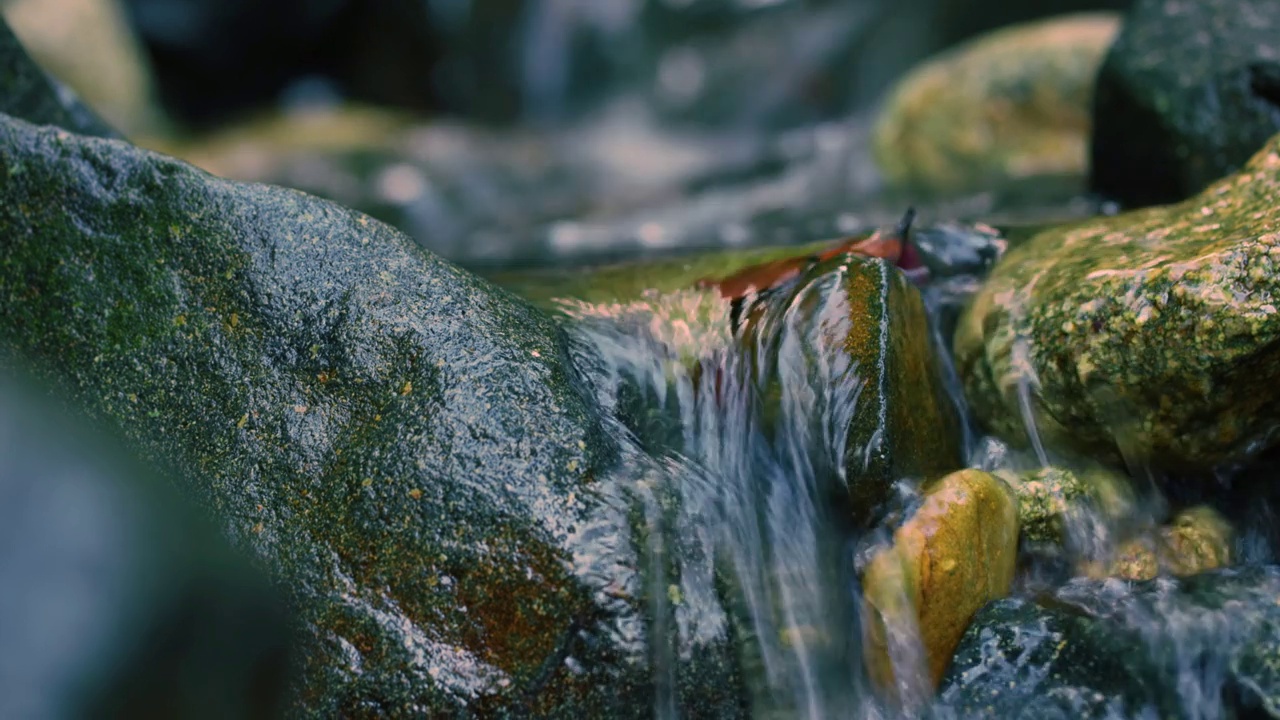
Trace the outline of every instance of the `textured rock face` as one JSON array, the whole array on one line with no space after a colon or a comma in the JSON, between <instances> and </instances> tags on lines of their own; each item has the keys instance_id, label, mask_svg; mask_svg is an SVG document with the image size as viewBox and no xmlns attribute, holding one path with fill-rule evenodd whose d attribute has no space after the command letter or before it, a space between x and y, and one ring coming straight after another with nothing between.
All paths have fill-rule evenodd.
<instances>
[{"instance_id":1,"label":"textured rock face","mask_svg":"<svg viewBox=\"0 0 1280 720\"><path fill-rule=\"evenodd\" d=\"M257 553L292 592L308 636L299 702L310 711L326 713L475 712L522 706L522 713L603 712L626 699L594 674L608 665L592 658L612 646L590 640L600 614L592 589L617 578L586 577L603 552L575 532L597 506L594 481L608 457L592 407L578 391L559 328L536 311L418 249L412 241L362 215L289 190L223 182L176 161L114 141L92 139L0 116L0 232L7 244L0 270L0 342L32 357L44 375L99 417L119 427L144 458L176 468L183 486L221 519L229 536Z\"/></svg>"},{"instance_id":2,"label":"textured rock face","mask_svg":"<svg viewBox=\"0 0 1280 720\"><path fill-rule=\"evenodd\" d=\"M1034 718L1183 717L1192 712L1221 717L1274 717L1280 714L1280 675L1276 671L1280 650L1280 615L1275 599L1280 589L1280 571L1273 566L1219 571L1177 581L1162 579L1140 583L1077 580L1056 592L1050 607L1013 597L990 604L978 614L960 644L940 692L941 705L963 717Z\"/></svg>"},{"instance_id":3,"label":"textured rock face","mask_svg":"<svg viewBox=\"0 0 1280 720\"><path fill-rule=\"evenodd\" d=\"M1137 0L1099 73L1095 97L1091 159L1091 186L1097 191L1130 206L1177 201L1188 197L1224 175L1240 168L1280 127L1280 8L1268 0Z\"/></svg>"},{"instance_id":4,"label":"textured rock face","mask_svg":"<svg viewBox=\"0 0 1280 720\"><path fill-rule=\"evenodd\" d=\"M1159 467L1200 468L1251 455L1273 444L1280 373L1277 265L1280 260L1280 211L1274 200L1280 190L1280 139L1273 139L1240 173L1224 179L1185 202L1076 223L1043 232L1007 254L963 315L953 343L958 367L974 412L998 435L1024 440L1022 396L1026 396L1038 430L1047 445L1119 457L1120 451Z\"/></svg>"},{"instance_id":5,"label":"textured rock face","mask_svg":"<svg viewBox=\"0 0 1280 720\"><path fill-rule=\"evenodd\" d=\"M959 192L1038 175L1085 174L1094 76L1119 26L1119 18L1107 12L1050 19L992 32L934 58L900 81L878 122L874 138L876 159L889 181L919 190Z\"/></svg>"},{"instance_id":6,"label":"textured rock face","mask_svg":"<svg viewBox=\"0 0 1280 720\"><path fill-rule=\"evenodd\" d=\"M901 692L910 675L924 669L931 688L937 685L973 615L989 601L1006 596L1013 578L1018 544L1018 506L1016 497L1000 478L977 470L963 470L944 477L926 489L922 505L894 534L892 546L876 555L863 576L864 610L868 669L878 686L893 693ZM923 668L912 667L913 661L923 663Z\"/></svg>"},{"instance_id":7,"label":"textured rock face","mask_svg":"<svg viewBox=\"0 0 1280 720\"><path fill-rule=\"evenodd\" d=\"M81 419L54 408L54 403L22 373L13 373L14 358L5 356L0 389L0 566L0 715L7 717L276 717L283 709L290 668L289 621L265 577L251 568L247 558L232 553L210 524L161 480L127 459L117 444L87 429Z\"/></svg>"}]
</instances>

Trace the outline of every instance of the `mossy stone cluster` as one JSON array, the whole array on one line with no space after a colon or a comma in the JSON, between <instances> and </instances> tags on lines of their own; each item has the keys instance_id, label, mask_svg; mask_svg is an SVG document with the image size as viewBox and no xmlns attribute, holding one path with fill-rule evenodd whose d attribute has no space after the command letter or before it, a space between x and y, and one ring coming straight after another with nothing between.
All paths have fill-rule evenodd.
<instances>
[{"instance_id":1,"label":"mossy stone cluster","mask_svg":"<svg viewBox=\"0 0 1280 720\"><path fill-rule=\"evenodd\" d=\"M954 341L955 359L974 413L997 435L1026 443L1022 400L1027 399L1037 430L1047 446L1078 451L1103 459L1140 461L1181 470L1209 467L1248 456L1269 446L1280 418L1280 313L1277 309L1280 261L1280 138L1274 138L1240 171L1182 203L1093 219L1046 230L1008 252L962 316Z\"/></svg>"}]
</instances>

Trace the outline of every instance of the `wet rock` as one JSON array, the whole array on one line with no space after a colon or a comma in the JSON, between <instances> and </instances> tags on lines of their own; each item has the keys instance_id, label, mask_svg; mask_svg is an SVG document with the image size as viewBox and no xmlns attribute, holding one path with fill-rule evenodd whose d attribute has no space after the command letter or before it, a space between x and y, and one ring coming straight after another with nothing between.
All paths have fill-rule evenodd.
<instances>
[{"instance_id":1,"label":"wet rock","mask_svg":"<svg viewBox=\"0 0 1280 720\"><path fill-rule=\"evenodd\" d=\"M1085 718L1151 716L1168 717L1205 716L1230 717L1277 716L1280 712L1280 676L1274 669L1280 643L1280 608L1274 601L1280 590L1280 570L1272 566L1206 573L1181 580L1161 579L1140 583L1077 580L1062 588L1043 606L1018 597L999 601L982 609L966 632L940 691L940 707L963 717L1040 718Z\"/></svg>"},{"instance_id":2,"label":"wet rock","mask_svg":"<svg viewBox=\"0 0 1280 720\"><path fill-rule=\"evenodd\" d=\"M103 421L117 425L144 458L176 468L180 484L220 519L228 536L260 558L291 591L306 635L298 708L322 714L512 712L521 715L606 714L632 705L613 642L597 633L611 616L596 601L627 566L626 556L576 533L600 507L597 492L611 452L600 438L597 413L575 384L562 333L553 322L514 298L420 250L412 241L365 216L291 190L221 181L177 161L128 146L0 117L0 232L9 240L0 272L0 342L31 355L42 373Z\"/></svg>"},{"instance_id":3,"label":"wet rock","mask_svg":"<svg viewBox=\"0 0 1280 720\"><path fill-rule=\"evenodd\" d=\"M879 515L894 483L905 478L934 479L961 467L961 431L955 405L944 387L928 319L920 292L902 272L883 259L847 254L816 264L798 279L747 301L740 315L744 340L750 347L769 344L763 341L788 314L799 313L815 331L809 342L832 352L831 367L844 369L849 375L837 381L862 384L846 428L847 449L842 462L854 520L863 524Z\"/></svg>"},{"instance_id":4,"label":"wet rock","mask_svg":"<svg viewBox=\"0 0 1280 720\"><path fill-rule=\"evenodd\" d=\"M1098 75L1094 109L1090 183L1093 189L1131 207L1177 201L1199 192L1212 181L1237 170L1280 129L1280 43L1275 36L1280 27L1280 9L1267 0L1196 0L1189 2L1137 0Z\"/></svg>"},{"instance_id":5,"label":"wet rock","mask_svg":"<svg viewBox=\"0 0 1280 720\"><path fill-rule=\"evenodd\" d=\"M1053 467L1048 467L1023 474L1004 471L995 473L1006 481L1017 497L1019 520L1023 535L1029 540L1035 542L1056 542L1062 539L1064 518L1073 505L1087 500L1091 495L1088 483L1069 470Z\"/></svg>"},{"instance_id":6,"label":"wet rock","mask_svg":"<svg viewBox=\"0 0 1280 720\"><path fill-rule=\"evenodd\" d=\"M115 0L7 0L0 4L0 10L23 44L44 69L64 83L113 126L130 135L146 131L154 131L161 120L152 86L150 65L128 22L121 5Z\"/></svg>"},{"instance_id":7,"label":"wet rock","mask_svg":"<svg viewBox=\"0 0 1280 720\"><path fill-rule=\"evenodd\" d=\"M1230 523L1213 509L1207 506L1198 506L1179 513L1167 526L1159 528L1156 532L1133 538L1121 544L1116 550L1116 556L1107 574L1129 580L1150 580L1163 573L1179 576L1189 576L1230 566L1232 562L1234 533Z\"/></svg>"},{"instance_id":8,"label":"wet rock","mask_svg":"<svg viewBox=\"0 0 1280 720\"><path fill-rule=\"evenodd\" d=\"M0 390L0 546L0 715L7 717L277 717L282 712L292 664L289 620L266 578L244 557L232 552L210 523L155 475L127 457L118 445L65 411L22 374L13 372L15 359L6 356Z\"/></svg>"},{"instance_id":9,"label":"wet rock","mask_svg":"<svg viewBox=\"0 0 1280 720\"><path fill-rule=\"evenodd\" d=\"M26 52L7 24L0 17L0 89L0 112L37 123L55 124L81 133L113 138L117 134L77 99L70 91L51 80Z\"/></svg>"},{"instance_id":10,"label":"wet rock","mask_svg":"<svg viewBox=\"0 0 1280 720\"><path fill-rule=\"evenodd\" d=\"M1078 718L1129 717L1145 706L1151 692L1146 686L1153 672L1143 650L1135 646L1133 635L1112 635L1092 619L1061 610L1043 608L1023 598L1009 598L989 604L978 613L964 635L939 690L939 704L961 717L1010 718Z\"/></svg>"},{"instance_id":11,"label":"wet rock","mask_svg":"<svg viewBox=\"0 0 1280 720\"><path fill-rule=\"evenodd\" d=\"M1056 18L996 31L970 41L927 62L900 81L878 121L874 136L874 153L889 182L919 190L949 193L976 189L1039 175L1081 175L1085 173L1094 76L1119 26L1119 18L1109 12Z\"/></svg>"},{"instance_id":12,"label":"wet rock","mask_svg":"<svg viewBox=\"0 0 1280 720\"><path fill-rule=\"evenodd\" d=\"M930 690L938 684L972 616L988 602L1008 594L1015 568L1018 542L1018 501L1005 483L993 475L976 470L963 470L944 477L926 488L920 507L893 533L893 545L875 555L862 578L868 670L879 688L900 695L918 673L927 679Z\"/></svg>"},{"instance_id":13,"label":"wet rock","mask_svg":"<svg viewBox=\"0 0 1280 720\"><path fill-rule=\"evenodd\" d=\"M1095 457L1136 461L1183 472L1253 455L1273 444L1280 360L1275 351L1280 329L1274 266L1280 254L1273 228L1280 217L1272 200L1280 186L1280 137L1253 158L1244 172L1223 180L1183 203L1080 222L1044 231L1009 252L968 307L953 341L958 368L974 413L998 435L1025 443L1024 412L1029 412L1046 446L1096 453Z\"/></svg>"},{"instance_id":14,"label":"wet rock","mask_svg":"<svg viewBox=\"0 0 1280 720\"><path fill-rule=\"evenodd\" d=\"M1027 471L999 470L994 473L1007 483L1017 497L1019 520L1022 536L1030 542L1059 544L1063 542L1069 515L1078 508L1095 507L1113 516L1122 510L1122 501L1128 481L1096 466L1082 471L1054 466L1049 466Z\"/></svg>"}]
</instances>

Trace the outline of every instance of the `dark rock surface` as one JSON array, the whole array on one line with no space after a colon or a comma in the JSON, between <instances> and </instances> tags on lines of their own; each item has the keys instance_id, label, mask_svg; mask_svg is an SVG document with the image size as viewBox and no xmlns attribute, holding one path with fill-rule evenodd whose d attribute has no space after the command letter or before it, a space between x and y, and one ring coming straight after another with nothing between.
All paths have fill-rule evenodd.
<instances>
[{"instance_id":1,"label":"dark rock surface","mask_svg":"<svg viewBox=\"0 0 1280 720\"><path fill-rule=\"evenodd\" d=\"M290 677L290 636L287 616L264 577L230 549L212 526L164 482L128 458L121 448L64 411L11 369L15 362L6 357L0 399L0 716L11 718L103 717L278 718Z\"/></svg>"},{"instance_id":2,"label":"dark rock surface","mask_svg":"<svg viewBox=\"0 0 1280 720\"><path fill-rule=\"evenodd\" d=\"M1212 181L1240 168L1280 127L1280 7L1269 0L1137 0L1100 71L1095 93L1094 130L1091 152L1091 188L1127 206L1138 206L1176 201L1197 193Z\"/></svg>"},{"instance_id":3,"label":"dark rock surface","mask_svg":"<svg viewBox=\"0 0 1280 720\"><path fill-rule=\"evenodd\" d=\"M598 563L626 562L579 532L599 507L600 475L610 458L592 405L579 393L560 329L533 308L420 250L411 240L364 216L294 191L220 181L179 162L114 141L86 138L0 116L0 232L7 244L0 270L0 343L30 355L45 376L99 418L118 426L144 459L176 468L182 486L220 519L235 542L256 552L292 592L307 633L300 707L325 714L514 712L519 716L618 716L631 711L625 671L606 657L617 648L595 633L602 618L595 590L619 578L598 571Z\"/></svg>"},{"instance_id":4,"label":"dark rock surface","mask_svg":"<svg viewBox=\"0 0 1280 720\"><path fill-rule=\"evenodd\" d=\"M941 690L942 705L962 717L1056 718L1134 717L1146 712L1161 717L1280 717L1280 620L1280 569L1270 566L1212 572L1177 581L1166 578L1133 584L1117 581L1073 581L1042 606L1021 598L996 601L980 612L964 636Z\"/></svg>"}]
</instances>

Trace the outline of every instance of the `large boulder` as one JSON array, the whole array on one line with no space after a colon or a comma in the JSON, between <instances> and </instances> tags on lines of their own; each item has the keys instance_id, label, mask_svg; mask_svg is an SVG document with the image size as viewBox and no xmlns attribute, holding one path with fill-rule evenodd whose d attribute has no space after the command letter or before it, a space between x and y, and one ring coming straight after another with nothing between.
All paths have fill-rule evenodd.
<instances>
[{"instance_id":1,"label":"large boulder","mask_svg":"<svg viewBox=\"0 0 1280 720\"><path fill-rule=\"evenodd\" d=\"M1038 175L1085 175L1091 103L1095 73L1119 26L1119 17L1108 12L1055 18L1001 29L967 42L929 60L902 79L891 94L877 122L873 147L877 162L890 182L920 191L947 192L973 191Z\"/></svg>"},{"instance_id":2,"label":"large boulder","mask_svg":"<svg viewBox=\"0 0 1280 720\"><path fill-rule=\"evenodd\" d=\"M1044 231L1009 252L968 307L954 338L955 357L973 410L997 435L1025 441L1028 416L1047 447L1089 452L1188 472L1256 454L1273 442L1280 377L1280 314L1277 310L1280 211L1274 201L1280 191L1280 138L1275 138L1241 171L1182 203L1089 220Z\"/></svg>"},{"instance_id":3,"label":"large boulder","mask_svg":"<svg viewBox=\"0 0 1280 720\"><path fill-rule=\"evenodd\" d=\"M117 141L89 138L0 116L0 234L7 239L0 267L0 344L31 356L41 373L96 417L118 427L144 459L173 468L182 487L220 520L228 537L257 554L291 592L306 633L297 708L321 714L451 714L508 710L522 714L612 715L633 707L606 657L617 648L594 634L610 615L597 603L599 587L626 579L598 570L601 562L626 568L626 542L607 552L596 546L609 530L598 522L591 537L578 533L601 508L597 492L610 459L593 405L579 391L560 329L535 309L420 250L411 240L367 217L295 191L222 181L174 160Z\"/></svg>"},{"instance_id":4,"label":"large boulder","mask_svg":"<svg viewBox=\"0 0 1280 720\"><path fill-rule=\"evenodd\" d=\"M1280 127L1280 8L1268 0L1136 0L1098 76L1093 115L1094 131L1091 152L1091 188L1124 204L1134 206L1177 201L1197 193L1209 183L1240 168Z\"/></svg>"},{"instance_id":5,"label":"large boulder","mask_svg":"<svg viewBox=\"0 0 1280 720\"><path fill-rule=\"evenodd\" d=\"M16 718L97 717L276 717L283 709L292 665L290 624L275 591L249 559L231 551L212 525L160 478L127 457L120 446L61 408L23 374L4 373L0 383L0 550L0 716Z\"/></svg>"},{"instance_id":6,"label":"large boulder","mask_svg":"<svg viewBox=\"0 0 1280 720\"><path fill-rule=\"evenodd\" d=\"M1021 718L1184 717L1280 717L1280 673L1275 672L1280 652L1280 609L1275 600L1280 590L1280 569L1270 566L1212 572L1181 580L1160 579L1141 583L1075 580L1041 604L1017 597L989 604L976 617L961 642L940 691L940 706L962 717Z\"/></svg>"}]
</instances>

